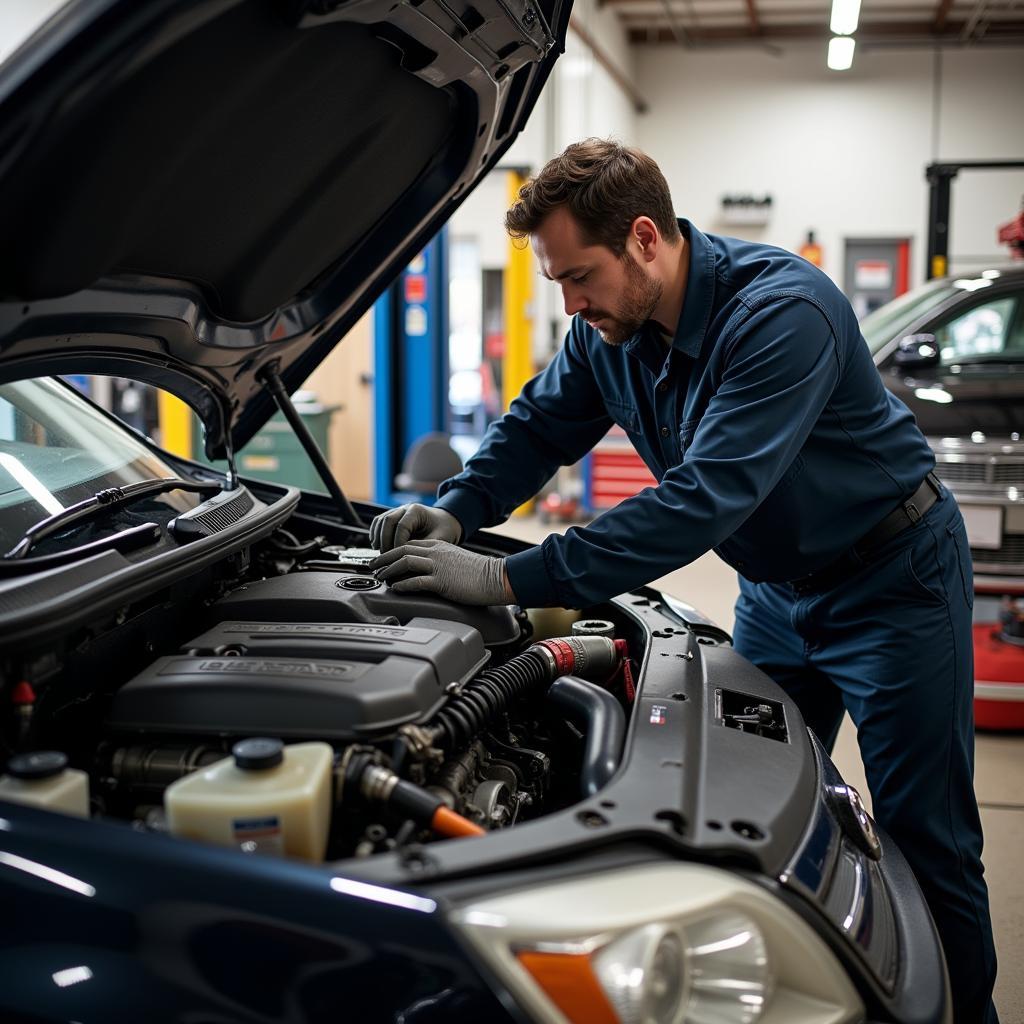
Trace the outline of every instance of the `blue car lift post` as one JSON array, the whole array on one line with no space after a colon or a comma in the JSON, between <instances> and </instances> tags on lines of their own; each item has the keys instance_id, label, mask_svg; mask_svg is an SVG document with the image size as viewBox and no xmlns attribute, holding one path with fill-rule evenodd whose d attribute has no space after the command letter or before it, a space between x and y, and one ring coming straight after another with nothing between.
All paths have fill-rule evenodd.
<instances>
[{"instance_id":1,"label":"blue car lift post","mask_svg":"<svg viewBox=\"0 0 1024 1024\"><path fill-rule=\"evenodd\" d=\"M392 506L412 499L432 504L435 496L397 491L395 481L407 452L418 439L429 433L448 431L448 390L449 374L447 232L443 228L377 301L374 308L374 501Z\"/></svg>"}]
</instances>

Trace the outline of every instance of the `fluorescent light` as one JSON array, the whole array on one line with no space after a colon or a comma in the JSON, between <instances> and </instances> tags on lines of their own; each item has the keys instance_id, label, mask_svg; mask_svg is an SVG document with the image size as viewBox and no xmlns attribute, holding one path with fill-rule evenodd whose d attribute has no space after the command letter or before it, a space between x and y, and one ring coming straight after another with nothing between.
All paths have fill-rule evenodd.
<instances>
[{"instance_id":1,"label":"fluorescent light","mask_svg":"<svg viewBox=\"0 0 1024 1024\"><path fill-rule=\"evenodd\" d=\"M830 24L831 31L837 35L849 35L857 30L861 0L833 0Z\"/></svg>"},{"instance_id":2,"label":"fluorescent light","mask_svg":"<svg viewBox=\"0 0 1024 1024\"><path fill-rule=\"evenodd\" d=\"M855 39L850 36L835 36L830 41L828 49L827 64L829 69L840 71L849 69L852 65L855 46Z\"/></svg>"}]
</instances>

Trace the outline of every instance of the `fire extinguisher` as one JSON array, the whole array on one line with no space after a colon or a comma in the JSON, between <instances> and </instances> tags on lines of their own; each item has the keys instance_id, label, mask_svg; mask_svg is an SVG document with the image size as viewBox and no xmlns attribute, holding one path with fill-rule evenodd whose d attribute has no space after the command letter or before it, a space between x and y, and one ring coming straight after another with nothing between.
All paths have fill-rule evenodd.
<instances>
[{"instance_id":1,"label":"fire extinguisher","mask_svg":"<svg viewBox=\"0 0 1024 1024\"><path fill-rule=\"evenodd\" d=\"M808 230L805 243L799 249L798 254L813 265L820 268L823 261L823 254L821 246L815 242L815 236L814 231Z\"/></svg>"}]
</instances>

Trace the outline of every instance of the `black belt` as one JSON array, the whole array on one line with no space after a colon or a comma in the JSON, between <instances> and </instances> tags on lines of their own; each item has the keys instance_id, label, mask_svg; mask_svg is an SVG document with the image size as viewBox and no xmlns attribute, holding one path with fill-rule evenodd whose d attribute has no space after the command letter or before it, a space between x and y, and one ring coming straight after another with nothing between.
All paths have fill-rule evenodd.
<instances>
[{"instance_id":1,"label":"black belt","mask_svg":"<svg viewBox=\"0 0 1024 1024\"><path fill-rule=\"evenodd\" d=\"M870 553L906 529L918 523L942 495L941 485L936 475L931 471L911 496L902 502L856 542L847 552L834 562L822 569L788 582L798 594L818 592L829 589L861 569Z\"/></svg>"}]
</instances>

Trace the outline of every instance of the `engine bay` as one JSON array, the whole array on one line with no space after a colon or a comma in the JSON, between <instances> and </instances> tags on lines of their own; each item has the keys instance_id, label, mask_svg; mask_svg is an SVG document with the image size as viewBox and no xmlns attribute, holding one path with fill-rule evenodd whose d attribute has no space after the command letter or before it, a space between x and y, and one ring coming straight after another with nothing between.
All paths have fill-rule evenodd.
<instances>
[{"instance_id":1,"label":"engine bay","mask_svg":"<svg viewBox=\"0 0 1024 1024\"><path fill-rule=\"evenodd\" d=\"M0 738L8 773L0 779L0 799L66 811L111 827L335 864L358 857L360 874L395 882L429 859L432 871L490 870L514 858L561 857L566 850L632 836L766 869L782 862L804 822L815 784L814 762L795 709L771 680L731 649L730 637L684 602L645 587L584 609L463 606L424 592L396 592L371 573L366 527L377 509L363 506L359 524L340 523L329 498L259 484L237 492L252 497L234 518L220 515L151 559L108 552L40 574L0 581L0 600L9 610L0 649ZM522 542L481 532L472 548L495 556L522 550ZM290 779L286 800L275 791Z\"/></svg>"},{"instance_id":2,"label":"engine bay","mask_svg":"<svg viewBox=\"0 0 1024 1024\"><path fill-rule=\"evenodd\" d=\"M561 810L600 790L618 767L634 692L628 646L612 621L563 612L553 623L513 607L467 608L428 594L399 594L377 580L365 567L373 552L279 529L203 582L183 601L150 607L69 653L41 679L40 660L5 745L10 753L65 751L74 769L88 774L89 816L130 822L135 829L209 840L211 833L167 812L185 779L192 793L207 778L203 815L215 812L234 824L216 840L249 852L278 852L315 860L365 856L441 839L479 835ZM311 745L318 745L329 763L329 793L313 811L325 839L313 853L287 843L288 825L272 780ZM239 821L276 822L278 844L254 843L252 827L234 828ZM262 768L238 750L255 741L272 741L278 751ZM102 662L107 674L100 686L86 686L84 676Z\"/></svg>"}]
</instances>

